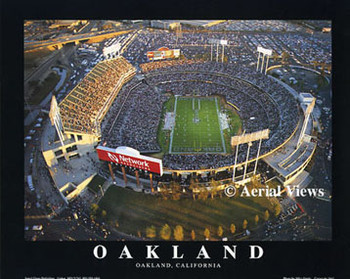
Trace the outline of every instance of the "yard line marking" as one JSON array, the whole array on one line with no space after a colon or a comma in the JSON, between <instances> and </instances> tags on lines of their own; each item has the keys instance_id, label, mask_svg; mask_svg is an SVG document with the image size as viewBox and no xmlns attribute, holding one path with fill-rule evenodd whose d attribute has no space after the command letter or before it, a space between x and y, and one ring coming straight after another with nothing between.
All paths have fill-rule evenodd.
<instances>
[{"instance_id":1,"label":"yard line marking","mask_svg":"<svg viewBox=\"0 0 350 279\"><path fill-rule=\"evenodd\" d=\"M217 113L218 120L220 129L220 133L221 137L222 145L224 152L225 153L226 153L226 149L224 139L221 125L219 117L219 111L217 102L217 98L215 98L215 101Z\"/></svg>"},{"instance_id":2,"label":"yard line marking","mask_svg":"<svg viewBox=\"0 0 350 279\"><path fill-rule=\"evenodd\" d=\"M169 150L169 154L173 153L172 152L172 144L174 131L176 123L176 114L177 100L177 96L175 96L174 114L175 116L174 123L171 133L170 139Z\"/></svg>"}]
</instances>

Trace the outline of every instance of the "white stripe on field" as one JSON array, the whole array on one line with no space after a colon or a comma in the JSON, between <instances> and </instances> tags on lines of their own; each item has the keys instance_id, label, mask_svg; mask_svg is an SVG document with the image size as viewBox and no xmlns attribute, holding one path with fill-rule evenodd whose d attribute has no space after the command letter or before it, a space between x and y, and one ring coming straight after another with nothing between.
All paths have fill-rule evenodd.
<instances>
[{"instance_id":1,"label":"white stripe on field","mask_svg":"<svg viewBox=\"0 0 350 279\"><path fill-rule=\"evenodd\" d=\"M177 96L175 96L174 114L174 121L170 137L169 152L170 155L172 152L172 146L173 136L175 128L176 120L176 114L177 100Z\"/></svg>"},{"instance_id":2,"label":"white stripe on field","mask_svg":"<svg viewBox=\"0 0 350 279\"><path fill-rule=\"evenodd\" d=\"M217 98L215 98L215 102L217 111L217 115L220 129L221 139L224 152L225 153L226 153L226 149L224 139L222 130L220 121L219 116L219 111L217 102Z\"/></svg>"}]
</instances>

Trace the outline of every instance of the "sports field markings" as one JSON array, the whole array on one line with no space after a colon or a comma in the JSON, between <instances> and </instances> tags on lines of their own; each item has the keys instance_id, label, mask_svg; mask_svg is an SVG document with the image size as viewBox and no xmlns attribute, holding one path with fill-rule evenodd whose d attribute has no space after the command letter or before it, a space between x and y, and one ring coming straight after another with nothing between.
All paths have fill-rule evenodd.
<instances>
[{"instance_id":1,"label":"sports field markings","mask_svg":"<svg viewBox=\"0 0 350 279\"><path fill-rule=\"evenodd\" d=\"M188 98L180 96L175 96L174 112L173 113L176 119L171 131L169 147L169 154L196 153L226 153L226 151L221 124L219 118L219 110L217 98L209 98L205 100L215 101L215 105L213 107L216 117L214 124L208 110L208 103L201 99L193 97L192 98ZM201 112L204 105L204 110L198 117L199 122L201 118L205 122L211 121L211 123L203 123L201 129L200 126L194 125L192 123L196 118L195 112ZM187 100L187 110L183 107L186 103L181 103L181 111L179 105L181 100ZM188 135L194 135L196 136L190 140L194 142L192 145L189 141ZM211 130L212 125L216 126L217 130L213 134ZM209 146L201 146L204 145L209 144ZM178 128L182 129L181 133ZM191 123L186 121L190 121L191 118ZM217 138L215 140L215 134ZM204 138L204 144L202 141ZM176 123L180 125L179 127Z\"/></svg>"},{"instance_id":2,"label":"sports field markings","mask_svg":"<svg viewBox=\"0 0 350 279\"><path fill-rule=\"evenodd\" d=\"M177 100L177 96L175 96L174 114L174 125L173 125L170 137L170 141L169 152L171 155L172 151L172 144L174 131L176 124L176 114Z\"/></svg>"},{"instance_id":3,"label":"sports field markings","mask_svg":"<svg viewBox=\"0 0 350 279\"><path fill-rule=\"evenodd\" d=\"M223 135L221 124L219 117L219 111L217 102L217 98L215 98L215 101L217 113L218 119L220 130L222 145L224 152L225 153L226 153L226 149Z\"/></svg>"}]
</instances>

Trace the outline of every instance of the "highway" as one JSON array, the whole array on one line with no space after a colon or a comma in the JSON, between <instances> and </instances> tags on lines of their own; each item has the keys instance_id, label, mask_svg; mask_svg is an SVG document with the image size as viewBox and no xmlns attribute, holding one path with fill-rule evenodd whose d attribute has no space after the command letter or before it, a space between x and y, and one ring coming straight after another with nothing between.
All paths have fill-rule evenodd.
<instances>
[{"instance_id":1,"label":"highway","mask_svg":"<svg viewBox=\"0 0 350 279\"><path fill-rule=\"evenodd\" d=\"M131 30L127 30L108 32L104 31L85 33L81 34L64 36L43 41L29 42L25 42L24 47L25 52L34 50L38 48L49 47L51 47L63 45L69 43L74 43L87 40L94 39L98 39L109 38L117 36L134 31L133 29L129 29Z\"/></svg>"}]
</instances>

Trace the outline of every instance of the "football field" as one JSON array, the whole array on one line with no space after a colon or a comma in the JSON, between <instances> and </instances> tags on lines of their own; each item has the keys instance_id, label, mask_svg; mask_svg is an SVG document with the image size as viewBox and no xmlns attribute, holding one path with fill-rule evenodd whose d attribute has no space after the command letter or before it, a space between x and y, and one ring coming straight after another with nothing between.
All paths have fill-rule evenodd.
<instances>
[{"instance_id":1,"label":"football field","mask_svg":"<svg viewBox=\"0 0 350 279\"><path fill-rule=\"evenodd\" d=\"M169 150L171 154L188 153L226 153L224 138L220 125L219 118L219 100L214 97L205 98L195 97L176 97L174 110L175 114L175 124L172 130L171 134Z\"/></svg>"}]
</instances>

